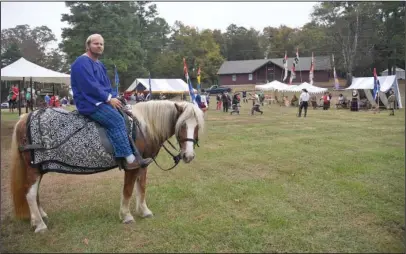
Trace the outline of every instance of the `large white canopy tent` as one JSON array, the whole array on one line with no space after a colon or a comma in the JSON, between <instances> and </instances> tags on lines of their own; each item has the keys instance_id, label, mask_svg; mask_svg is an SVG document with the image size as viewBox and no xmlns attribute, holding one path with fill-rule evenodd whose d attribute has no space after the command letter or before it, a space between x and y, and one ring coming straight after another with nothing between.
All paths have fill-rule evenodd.
<instances>
[{"instance_id":1,"label":"large white canopy tent","mask_svg":"<svg viewBox=\"0 0 406 254\"><path fill-rule=\"evenodd\" d=\"M386 94L392 87L394 89L395 95L397 99L399 108L402 108L401 95L400 93L397 79L395 75L389 76L379 76L378 78L380 85L380 90L379 95L380 99L385 106L388 107L388 102ZM364 90L367 98L374 107L377 104L373 98L371 91L374 87L374 77L353 77L351 85L345 90Z\"/></svg>"},{"instance_id":2,"label":"large white canopy tent","mask_svg":"<svg viewBox=\"0 0 406 254\"><path fill-rule=\"evenodd\" d=\"M271 82L263 85L256 85L255 88L256 89L264 91L272 91L274 90L282 92L300 92L305 88L310 93L322 93L327 91L329 89L314 86L306 82L303 83L299 85L288 85L278 81L275 80Z\"/></svg>"},{"instance_id":3,"label":"large white canopy tent","mask_svg":"<svg viewBox=\"0 0 406 254\"><path fill-rule=\"evenodd\" d=\"M255 88L256 89L264 91L272 91L274 90L281 91L286 89L290 86L288 85L276 80L275 80L271 82L263 85L256 85Z\"/></svg>"},{"instance_id":4,"label":"large white canopy tent","mask_svg":"<svg viewBox=\"0 0 406 254\"><path fill-rule=\"evenodd\" d=\"M181 79L151 79L151 87L152 93L182 93L189 92L189 88L187 83ZM149 79L147 78L138 78L130 85L126 91L142 90L146 90L149 91ZM196 89L192 90L196 91Z\"/></svg>"},{"instance_id":5,"label":"large white canopy tent","mask_svg":"<svg viewBox=\"0 0 406 254\"><path fill-rule=\"evenodd\" d=\"M28 82L31 78L33 82L50 83L62 83L70 85L70 75L68 74L58 72L42 67L27 60L22 58L9 65L1 69L1 80L13 81L22 80L25 78Z\"/></svg>"},{"instance_id":6,"label":"large white canopy tent","mask_svg":"<svg viewBox=\"0 0 406 254\"><path fill-rule=\"evenodd\" d=\"M23 80L31 82L30 90L35 91L32 87L32 82L49 83L54 83L70 85L70 75L68 74L57 72L43 67L33 63L21 57L20 59L9 65L1 69L1 81L21 81ZM21 115L21 108L22 107L18 106L19 115ZM33 109L33 105L31 103L31 109ZM19 99L19 103L21 102Z\"/></svg>"}]
</instances>

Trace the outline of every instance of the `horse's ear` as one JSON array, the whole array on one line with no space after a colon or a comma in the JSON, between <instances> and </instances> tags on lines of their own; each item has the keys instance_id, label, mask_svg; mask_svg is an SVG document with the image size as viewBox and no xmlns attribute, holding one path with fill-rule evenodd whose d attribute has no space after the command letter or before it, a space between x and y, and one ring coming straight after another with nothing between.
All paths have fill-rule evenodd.
<instances>
[{"instance_id":1,"label":"horse's ear","mask_svg":"<svg viewBox=\"0 0 406 254\"><path fill-rule=\"evenodd\" d=\"M177 110L179 114L180 115L184 110L182 106L177 103L175 103L175 107Z\"/></svg>"}]
</instances>

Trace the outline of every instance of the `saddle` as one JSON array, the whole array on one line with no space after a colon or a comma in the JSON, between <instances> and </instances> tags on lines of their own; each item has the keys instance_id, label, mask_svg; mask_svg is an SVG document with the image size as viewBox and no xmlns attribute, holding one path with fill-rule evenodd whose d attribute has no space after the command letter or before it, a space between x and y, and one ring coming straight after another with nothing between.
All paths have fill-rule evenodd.
<instances>
[{"instance_id":1,"label":"saddle","mask_svg":"<svg viewBox=\"0 0 406 254\"><path fill-rule=\"evenodd\" d=\"M109 170L117 167L124 168L124 160L117 161L113 154L113 148L106 131L101 125L89 118L80 114L76 111L71 112L61 108L43 108L29 114L27 124L27 144L19 150L29 150L31 157L31 166L39 168L42 173L53 172L77 174L91 174ZM136 132L136 119L128 116L124 111L120 111L125 120L128 134L134 141ZM130 143L134 146L134 142Z\"/></svg>"}]
</instances>

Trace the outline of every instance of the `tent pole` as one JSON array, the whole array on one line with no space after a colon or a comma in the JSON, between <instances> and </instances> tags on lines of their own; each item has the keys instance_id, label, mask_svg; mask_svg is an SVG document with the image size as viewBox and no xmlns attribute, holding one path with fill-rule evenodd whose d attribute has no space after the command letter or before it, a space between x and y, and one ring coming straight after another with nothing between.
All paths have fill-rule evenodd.
<instances>
[{"instance_id":1,"label":"tent pole","mask_svg":"<svg viewBox=\"0 0 406 254\"><path fill-rule=\"evenodd\" d=\"M30 77L30 94L31 92L30 105L31 111L33 111L33 86L32 77Z\"/></svg>"},{"instance_id":2,"label":"tent pole","mask_svg":"<svg viewBox=\"0 0 406 254\"><path fill-rule=\"evenodd\" d=\"M18 104L19 116L21 116L21 79L18 85L19 94L18 95ZM23 81L22 81L24 85L25 80L25 77L23 77Z\"/></svg>"},{"instance_id":3,"label":"tent pole","mask_svg":"<svg viewBox=\"0 0 406 254\"><path fill-rule=\"evenodd\" d=\"M380 113L380 103L379 102L380 96L379 92L381 92L379 90L377 91L378 95L377 97L378 101L378 113ZM380 87L379 86L379 88L380 88Z\"/></svg>"}]
</instances>

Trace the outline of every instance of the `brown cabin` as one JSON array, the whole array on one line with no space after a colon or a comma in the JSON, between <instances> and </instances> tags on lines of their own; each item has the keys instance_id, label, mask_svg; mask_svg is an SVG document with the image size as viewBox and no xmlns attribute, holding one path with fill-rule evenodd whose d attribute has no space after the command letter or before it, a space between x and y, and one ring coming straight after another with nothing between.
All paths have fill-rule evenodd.
<instances>
[{"instance_id":1,"label":"brown cabin","mask_svg":"<svg viewBox=\"0 0 406 254\"><path fill-rule=\"evenodd\" d=\"M220 68L218 72L219 82L220 85L234 85L257 84L262 84L277 80L283 82L284 67L283 66L283 58L276 58L272 59L245 60L235 61L225 61ZM328 82L332 76L331 65L329 56L319 56L314 58L315 63L314 74L314 82ZM311 61L311 57L299 57L299 63L296 67L296 77L292 82L298 84L298 83L309 82L309 74ZM288 58L288 67L289 69L288 76L284 83L288 83L290 78L290 70L292 66L293 58Z\"/></svg>"}]
</instances>

